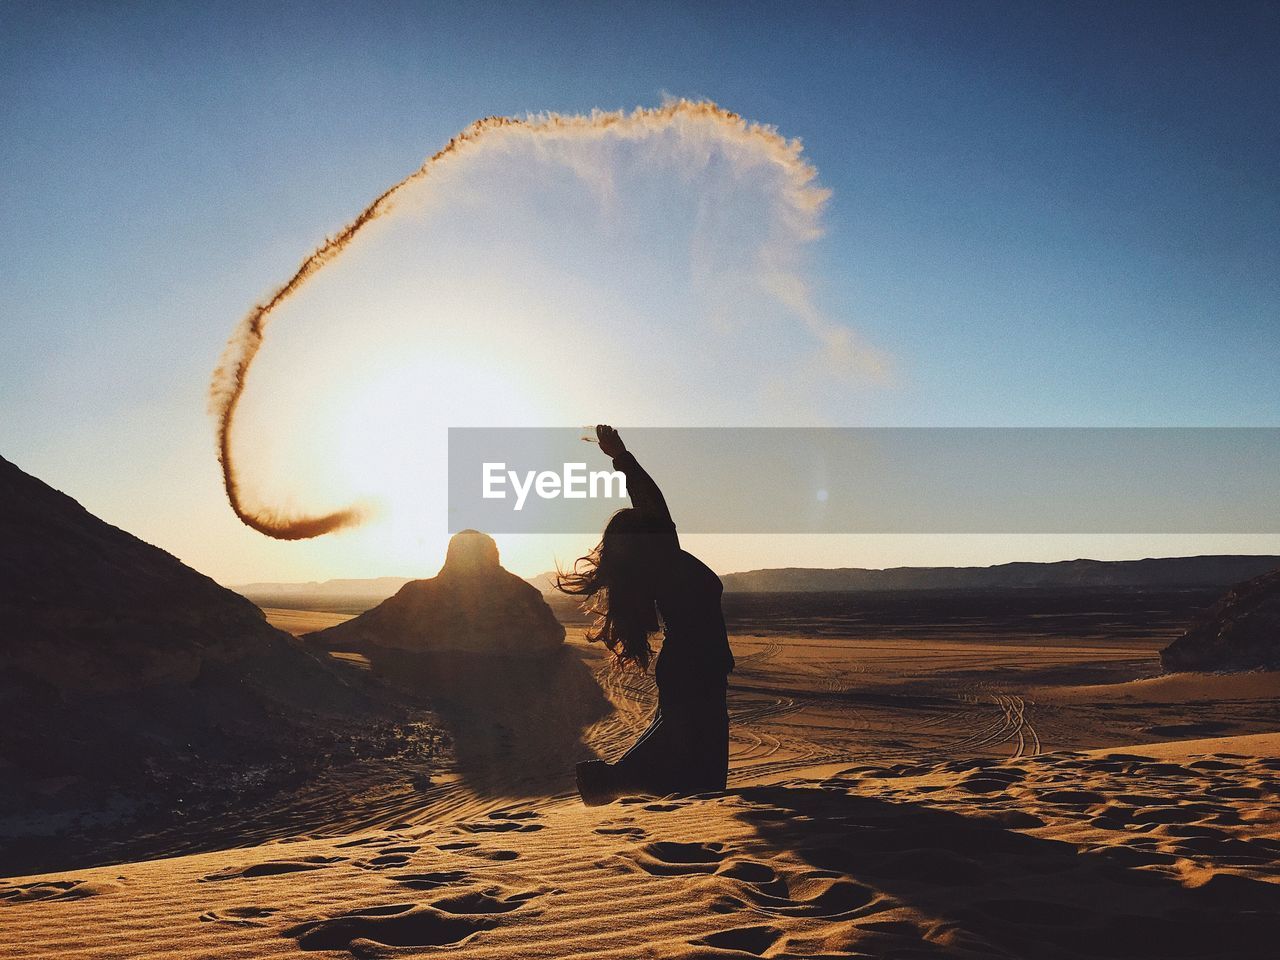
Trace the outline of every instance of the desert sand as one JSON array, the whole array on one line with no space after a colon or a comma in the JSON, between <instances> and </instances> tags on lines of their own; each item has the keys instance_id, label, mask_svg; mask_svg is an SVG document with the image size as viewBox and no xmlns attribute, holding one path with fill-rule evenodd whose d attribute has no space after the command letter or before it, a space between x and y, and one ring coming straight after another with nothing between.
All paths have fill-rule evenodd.
<instances>
[{"instance_id":1,"label":"desert sand","mask_svg":"<svg viewBox=\"0 0 1280 960\"><path fill-rule=\"evenodd\" d=\"M295 636L299 636L338 625L354 618L352 614L282 608L264 607L263 610L270 624Z\"/></svg>"},{"instance_id":2,"label":"desert sand","mask_svg":"<svg viewBox=\"0 0 1280 960\"><path fill-rule=\"evenodd\" d=\"M570 771L549 755L500 775L500 743L483 786L461 765L421 778L339 781L246 816L245 830L231 849L0 880L0 957L233 957L454 955L484 957L1272 957L1280 939L1280 721L1275 707L1280 673L1158 676L1158 651L1176 628L1119 629L1111 636L1073 618L1045 618L1039 633L919 626L876 638L874 628L823 629L779 617L780 632L744 617L732 639L740 667L732 676L733 748L729 790L699 797L637 797L589 810L572 797ZM569 648L594 672L615 709L584 732L586 745L614 757L644 724L655 698L651 679L617 668L569 622ZM272 610L271 620L285 627L296 614Z\"/></svg>"}]
</instances>

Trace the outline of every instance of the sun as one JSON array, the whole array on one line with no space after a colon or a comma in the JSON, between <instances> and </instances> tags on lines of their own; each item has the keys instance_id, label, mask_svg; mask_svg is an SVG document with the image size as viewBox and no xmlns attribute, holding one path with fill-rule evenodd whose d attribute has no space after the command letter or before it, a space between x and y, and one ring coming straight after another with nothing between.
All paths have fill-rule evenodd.
<instances>
[{"instance_id":1,"label":"sun","mask_svg":"<svg viewBox=\"0 0 1280 960\"><path fill-rule=\"evenodd\" d=\"M358 500L372 507L371 523L420 534L445 535L447 524L447 444L449 427L514 427L555 422L541 389L520 371L459 352L405 357L388 348L380 360L366 361L345 385L325 397L315 410L316 442L325 449L330 466L323 478L317 478L311 493L317 500Z\"/></svg>"}]
</instances>

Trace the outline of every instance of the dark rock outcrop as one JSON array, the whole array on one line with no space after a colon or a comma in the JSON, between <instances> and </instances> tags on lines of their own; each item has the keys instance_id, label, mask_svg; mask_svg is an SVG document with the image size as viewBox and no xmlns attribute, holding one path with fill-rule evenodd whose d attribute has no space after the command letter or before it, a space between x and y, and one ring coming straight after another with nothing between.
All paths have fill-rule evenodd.
<instances>
[{"instance_id":1,"label":"dark rock outcrop","mask_svg":"<svg viewBox=\"0 0 1280 960\"><path fill-rule=\"evenodd\" d=\"M232 808L243 799L247 783L266 790L293 783L340 751L348 755L379 751L397 729L392 706L370 695L368 678L346 677L340 667L268 624L259 608L160 550L92 515L77 503L0 457L0 717L0 842L12 867L110 858L109 845L163 826L172 813ZM94 821L103 826L97 837L71 837L67 824Z\"/></svg>"},{"instance_id":2,"label":"dark rock outcrop","mask_svg":"<svg viewBox=\"0 0 1280 960\"><path fill-rule=\"evenodd\" d=\"M553 654L563 646L565 630L535 587L501 567L496 543L488 535L470 530L457 533L449 543L445 564L435 578L411 581L383 603L346 623L308 635L306 639L333 649L360 649L371 646L427 654L451 651L503 657L538 657Z\"/></svg>"},{"instance_id":3,"label":"dark rock outcrop","mask_svg":"<svg viewBox=\"0 0 1280 960\"><path fill-rule=\"evenodd\" d=\"M250 673L264 657L291 656L306 673L317 674L315 661L281 632L269 626L259 608L160 550L90 514L76 502L0 457L0 663L6 673L23 675L48 686L64 698L89 697L175 684L190 685L214 665L241 665Z\"/></svg>"},{"instance_id":4,"label":"dark rock outcrop","mask_svg":"<svg viewBox=\"0 0 1280 960\"><path fill-rule=\"evenodd\" d=\"M1280 669L1280 568L1235 586L1184 633L1161 652L1162 665L1169 671Z\"/></svg>"}]
</instances>

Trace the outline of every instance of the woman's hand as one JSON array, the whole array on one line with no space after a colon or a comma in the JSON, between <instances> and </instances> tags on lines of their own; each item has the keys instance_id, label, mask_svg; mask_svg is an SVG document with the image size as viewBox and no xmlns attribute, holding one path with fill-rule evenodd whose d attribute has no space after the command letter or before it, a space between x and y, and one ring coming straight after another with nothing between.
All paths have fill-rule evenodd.
<instances>
[{"instance_id":1,"label":"woman's hand","mask_svg":"<svg viewBox=\"0 0 1280 960\"><path fill-rule=\"evenodd\" d=\"M601 451L613 460L625 454L626 449L618 433L612 426L601 424L596 427L597 438Z\"/></svg>"}]
</instances>

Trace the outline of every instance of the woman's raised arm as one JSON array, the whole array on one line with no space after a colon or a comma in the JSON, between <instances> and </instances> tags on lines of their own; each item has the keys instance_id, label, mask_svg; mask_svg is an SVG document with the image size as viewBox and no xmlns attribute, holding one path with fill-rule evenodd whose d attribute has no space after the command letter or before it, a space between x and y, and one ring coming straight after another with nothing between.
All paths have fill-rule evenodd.
<instances>
[{"instance_id":1,"label":"woman's raised arm","mask_svg":"<svg viewBox=\"0 0 1280 960\"><path fill-rule=\"evenodd\" d=\"M660 528L670 528L674 530L675 525L661 490L632 454L626 448L616 430L610 426L601 424L596 427L598 441L602 452L611 457L615 469L621 471L626 477L628 494L636 510Z\"/></svg>"}]
</instances>

